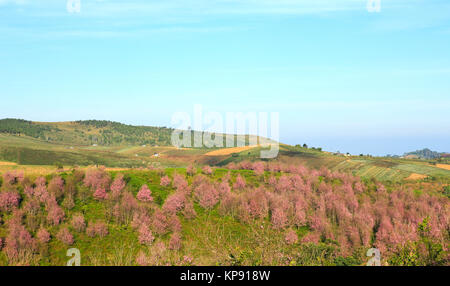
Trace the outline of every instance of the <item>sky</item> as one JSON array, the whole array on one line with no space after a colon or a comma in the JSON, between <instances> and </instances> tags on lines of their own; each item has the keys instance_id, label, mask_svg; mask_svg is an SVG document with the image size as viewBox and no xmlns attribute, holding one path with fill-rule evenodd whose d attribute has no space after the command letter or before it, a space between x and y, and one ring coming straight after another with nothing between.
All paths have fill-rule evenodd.
<instances>
[{"instance_id":1,"label":"sky","mask_svg":"<svg viewBox=\"0 0 450 286\"><path fill-rule=\"evenodd\" d=\"M450 152L450 0L381 0L379 12L367 7L368 0L110 0L80 0L80 11L67 8L67 0L0 0L0 118L20 118L36 121L65 121L91 119L112 120L134 125L173 126L172 117L175 112L193 112L194 104L201 104L204 111L227 112L279 112L280 142L321 147L325 150L378 155L399 154L427 147L440 152Z\"/></svg>"}]
</instances>

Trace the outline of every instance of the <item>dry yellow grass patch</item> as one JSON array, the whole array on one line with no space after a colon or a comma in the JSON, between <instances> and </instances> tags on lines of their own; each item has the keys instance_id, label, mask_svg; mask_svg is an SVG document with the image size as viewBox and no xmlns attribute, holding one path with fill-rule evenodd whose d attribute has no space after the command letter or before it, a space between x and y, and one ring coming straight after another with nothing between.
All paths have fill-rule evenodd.
<instances>
[{"instance_id":1,"label":"dry yellow grass patch","mask_svg":"<svg viewBox=\"0 0 450 286\"><path fill-rule=\"evenodd\" d=\"M441 168L446 170L450 170L450 165L446 164L436 164L436 167Z\"/></svg>"},{"instance_id":2,"label":"dry yellow grass patch","mask_svg":"<svg viewBox=\"0 0 450 286\"><path fill-rule=\"evenodd\" d=\"M14 162L10 162L0 161L0 166L14 166L18 164Z\"/></svg>"},{"instance_id":3,"label":"dry yellow grass patch","mask_svg":"<svg viewBox=\"0 0 450 286\"><path fill-rule=\"evenodd\" d=\"M406 180L418 180L427 178L428 176L426 175L414 173L412 173L408 178L407 176Z\"/></svg>"},{"instance_id":4,"label":"dry yellow grass patch","mask_svg":"<svg viewBox=\"0 0 450 286\"><path fill-rule=\"evenodd\" d=\"M230 155L234 153L238 153L252 149L259 146L253 145L249 146L237 147L221 149L209 152L203 155L208 156L219 156Z\"/></svg>"},{"instance_id":5,"label":"dry yellow grass patch","mask_svg":"<svg viewBox=\"0 0 450 286\"><path fill-rule=\"evenodd\" d=\"M56 166L44 166L24 165L19 165L15 164L17 165L0 165L0 173L4 173L8 171L12 171L16 170L18 171L22 171L26 174L35 175L45 175L55 173L58 171L55 167Z\"/></svg>"}]
</instances>

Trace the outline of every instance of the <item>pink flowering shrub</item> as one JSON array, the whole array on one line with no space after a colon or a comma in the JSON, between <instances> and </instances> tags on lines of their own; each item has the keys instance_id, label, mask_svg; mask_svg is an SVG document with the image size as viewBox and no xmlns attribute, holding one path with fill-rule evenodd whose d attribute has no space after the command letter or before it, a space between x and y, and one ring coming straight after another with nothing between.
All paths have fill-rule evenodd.
<instances>
[{"instance_id":1,"label":"pink flowering shrub","mask_svg":"<svg viewBox=\"0 0 450 286\"><path fill-rule=\"evenodd\" d=\"M186 170L187 174L191 176L195 175L197 171L195 167L191 164L186 168Z\"/></svg>"},{"instance_id":2,"label":"pink flowering shrub","mask_svg":"<svg viewBox=\"0 0 450 286\"><path fill-rule=\"evenodd\" d=\"M3 174L3 180L5 184L12 185L21 182L24 180L24 175L23 171L8 171Z\"/></svg>"},{"instance_id":3,"label":"pink flowering shrub","mask_svg":"<svg viewBox=\"0 0 450 286\"><path fill-rule=\"evenodd\" d=\"M133 219L131 223L131 226L135 229L139 229L140 226L144 224L146 225L150 225L151 221L151 220L150 216L149 216L146 208L139 208L139 209L135 211L133 215Z\"/></svg>"},{"instance_id":4,"label":"pink flowering shrub","mask_svg":"<svg viewBox=\"0 0 450 286\"><path fill-rule=\"evenodd\" d=\"M274 228L277 229L281 229L286 227L288 221L285 213L282 208L277 208L273 211L272 216L272 223Z\"/></svg>"},{"instance_id":5,"label":"pink flowering shrub","mask_svg":"<svg viewBox=\"0 0 450 286\"><path fill-rule=\"evenodd\" d=\"M99 189L105 189L105 190L109 187L110 177L110 176L104 169L100 168L99 169L95 168L91 168L86 171L85 176L83 181L85 186L89 187L96 190Z\"/></svg>"},{"instance_id":6,"label":"pink flowering shrub","mask_svg":"<svg viewBox=\"0 0 450 286\"><path fill-rule=\"evenodd\" d=\"M244 178L239 174L237 175L239 176L237 176L235 184L233 186L234 189L239 190L243 190L246 186L246 182Z\"/></svg>"},{"instance_id":7,"label":"pink flowering shrub","mask_svg":"<svg viewBox=\"0 0 450 286\"><path fill-rule=\"evenodd\" d=\"M50 234L46 229L42 228L37 232L36 236L39 242L43 244L47 243L49 242L51 238Z\"/></svg>"},{"instance_id":8,"label":"pink flowering shrub","mask_svg":"<svg viewBox=\"0 0 450 286\"><path fill-rule=\"evenodd\" d=\"M59 225L63 220L65 216L65 214L61 207L60 207L55 203L53 204L52 204L48 207L48 211L47 220L50 224L55 225Z\"/></svg>"},{"instance_id":9,"label":"pink flowering shrub","mask_svg":"<svg viewBox=\"0 0 450 286\"><path fill-rule=\"evenodd\" d=\"M130 223L133 218L134 214L138 209L139 206L137 201L133 195L129 192L125 192L122 196L120 203L116 203L114 207L113 208L113 214L119 223L127 224Z\"/></svg>"},{"instance_id":10,"label":"pink flowering shrub","mask_svg":"<svg viewBox=\"0 0 450 286\"><path fill-rule=\"evenodd\" d=\"M20 196L15 192L0 192L0 210L4 212L9 212L18 207L19 206Z\"/></svg>"},{"instance_id":11,"label":"pink flowering shrub","mask_svg":"<svg viewBox=\"0 0 450 286\"><path fill-rule=\"evenodd\" d=\"M55 195L55 197L59 199L60 198L63 196L64 188L64 180L59 176L55 176L55 177L51 179L48 185L48 191L53 194Z\"/></svg>"},{"instance_id":12,"label":"pink flowering shrub","mask_svg":"<svg viewBox=\"0 0 450 286\"><path fill-rule=\"evenodd\" d=\"M112 199L118 199L120 196L126 185L126 184L123 178L124 178L123 174L121 174L119 173L115 178L112 183L110 187Z\"/></svg>"},{"instance_id":13,"label":"pink flowering shrub","mask_svg":"<svg viewBox=\"0 0 450 286\"><path fill-rule=\"evenodd\" d=\"M177 232L172 234L169 243L169 249L174 250L180 250L182 246L182 243L181 234Z\"/></svg>"},{"instance_id":14,"label":"pink flowering shrub","mask_svg":"<svg viewBox=\"0 0 450 286\"><path fill-rule=\"evenodd\" d=\"M289 245L296 244L298 241L298 236L296 232L293 230L291 229L287 231L285 238L286 243Z\"/></svg>"},{"instance_id":15,"label":"pink flowering shrub","mask_svg":"<svg viewBox=\"0 0 450 286\"><path fill-rule=\"evenodd\" d=\"M263 189L258 189L247 193L242 197L241 202L241 215L245 215L242 218L248 217L254 219L263 219L268 216L269 204Z\"/></svg>"},{"instance_id":16,"label":"pink flowering shrub","mask_svg":"<svg viewBox=\"0 0 450 286\"><path fill-rule=\"evenodd\" d=\"M56 236L58 240L67 245L71 245L74 243L74 239L72 234L71 234L67 228L62 228L57 234Z\"/></svg>"},{"instance_id":17,"label":"pink flowering shrub","mask_svg":"<svg viewBox=\"0 0 450 286\"><path fill-rule=\"evenodd\" d=\"M140 201L145 202L151 202L153 201L153 197L151 195L151 191L148 187L147 185L143 185L137 195L137 199Z\"/></svg>"},{"instance_id":18,"label":"pink flowering shrub","mask_svg":"<svg viewBox=\"0 0 450 286\"><path fill-rule=\"evenodd\" d=\"M163 210L170 215L175 214L183 210L183 209L185 205L186 197L184 193L180 192L176 192L168 197L165 202L163 206Z\"/></svg>"},{"instance_id":19,"label":"pink flowering shrub","mask_svg":"<svg viewBox=\"0 0 450 286\"><path fill-rule=\"evenodd\" d=\"M198 202L200 206L201 206L206 209L212 209L219 201L219 193L215 187L214 185L204 183L197 187L194 191L194 196Z\"/></svg>"},{"instance_id":20,"label":"pink flowering shrub","mask_svg":"<svg viewBox=\"0 0 450 286\"><path fill-rule=\"evenodd\" d=\"M202 168L202 172L207 175L211 175L213 172L212 168L209 166L207 165Z\"/></svg>"},{"instance_id":21,"label":"pink flowering shrub","mask_svg":"<svg viewBox=\"0 0 450 286\"><path fill-rule=\"evenodd\" d=\"M103 222L97 222L95 223L89 223L89 225L86 229L86 234L90 237L95 237L97 236L102 238L106 237L109 233L107 225Z\"/></svg>"},{"instance_id":22,"label":"pink flowering shrub","mask_svg":"<svg viewBox=\"0 0 450 286\"><path fill-rule=\"evenodd\" d=\"M84 216L81 214L75 214L72 219L72 227L78 232L82 232L85 230L86 226L86 224Z\"/></svg>"},{"instance_id":23,"label":"pink flowering shrub","mask_svg":"<svg viewBox=\"0 0 450 286\"><path fill-rule=\"evenodd\" d=\"M139 243L143 245L151 245L155 239L151 231L148 227L147 225L141 225L139 229L139 235L138 240L139 238Z\"/></svg>"},{"instance_id":24,"label":"pink flowering shrub","mask_svg":"<svg viewBox=\"0 0 450 286\"><path fill-rule=\"evenodd\" d=\"M253 162L252 168L254 171L256 175L260 176L264 174L265 170L265 166L263 162L255 162L254 164Z\"/></svg>"},{"instance_id":25,"label":"pink flowering shrub","mask_svg":"<svg viewBox=\"0 0 450 286\"><path fill-rule=\"evenodd\" d=\"M187 200L185 203L185 205L184 209L182 213L185 218L188 219L194 219L197 215L196 210L195 212L194 206L191 200Z\"/></svg>"},{"instance_id":26,"label":"pink flowering shrub","mask_svg":"<svg viewBox=\"0 0 450 286\"><path fill-rule=\"evenodd\" d=\"M170 179L167 175L161 178L161 182L160 185L164 187L168 187L171 183L171 180Z\"/></svg>"},{"instance_id":27,"label":"pink flowering shrub","mask_svg":"<svg viewBox=\"0 0 450 286\"><path fill-rule=\"evenodd\" d=\"M169 227L172 232L181 232L182 228L181 222L177 215L172 215L169 220L168 223L169 223Z\"/></svg>"},{"instance_id":28,"label":"pink flowering shrub","mask_svg":"<svg viewBox=\"0 0 450 286\"><path fill-rule=\"evenodd\" d=\"M188 187L188 183L183 175L175 174L174 177L173 182L173 186L179 191L185 191Z\"/></svg>"},{"instance_id":29,"label":"pink flowering shrub","mask_svg":"<svg viewBox=\"0 0 450 286\"><path fill-rule=\"evenodd\" d=\"M154 232L160 235L163 235L167 233L169 228L168 221L166 216L161 210L157 209L153 215L152 228Z\"/></svg>"},{"instance_id":30,"label":"pink flowering shrub","mask_svg":"<svg viewBox=\"0 0 450 286\"><path fill-rule=\"evenodd\" d=\"M99 188L94 192L93 196L95 199L100 201L105 199L107 197L107 193L106 193L105 189L100 187L101 188Z\"/></svg>"}]
</instances>

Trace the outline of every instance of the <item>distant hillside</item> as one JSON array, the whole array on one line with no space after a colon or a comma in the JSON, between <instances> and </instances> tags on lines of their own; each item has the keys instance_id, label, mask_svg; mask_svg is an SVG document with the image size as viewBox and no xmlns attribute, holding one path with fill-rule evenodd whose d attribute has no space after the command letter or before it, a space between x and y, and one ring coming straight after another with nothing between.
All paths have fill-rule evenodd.
<instances>
[{"instance_id":1,"label":"distant hillside","mask_svg":"<svg viewBox=\"0 0 450 286\"><path fill-rule=\"evenodd\" d=\"M92 120L68 122L34 122L21 119L2 119L0 122L0 134L20 136L25 136L49 143L54 143L75 146L89 146L93 145L104 146L140 146L144 145L153 146L172 146L171 137L174 129L165 127L135 126L109 121ZM248 145L251 137L253 139L256 137L247 135L243 138L235 137L236 142L238 141ZM191 131L191 144L194 145L194 141L195 135L200 133L202 137L204 132ZM224 135L224 147L226 139Z\"/></svg>"},{"instance_id":2,"label":"distant hillside","mask_svg":"<svg viewBox=\"0 0 450 286\"><path fill-rule=\"evenodd\" d=\"M115 122L94 120L70 122L47 123L33 122L20 119L4 119L0 121L0 133L24 136L27 136L44 141L56 143L61 143L77 145L91 145L96 144L106 146L133 145L154 145L167 146L171 144L171 136L173 129L161 127L133 126Z\"/></svg>"},{"instance_id":3,"label":"distant hillside","mask_svg":"<svg viewBox=\"0 0 450 286\"><path fill-rule=\"evenodd\" d=\"M434 159L441 158L446 153L441 153L433 151L427 148L423 149L412 152L406 153L404 155L405 157L410 156L414 156L421 159Z\"/></svg>"}]
</instances>

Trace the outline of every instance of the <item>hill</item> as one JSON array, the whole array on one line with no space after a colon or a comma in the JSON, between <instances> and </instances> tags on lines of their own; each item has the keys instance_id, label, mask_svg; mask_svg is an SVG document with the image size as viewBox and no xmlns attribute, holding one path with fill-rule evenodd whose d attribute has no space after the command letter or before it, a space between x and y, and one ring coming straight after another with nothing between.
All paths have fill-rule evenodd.
<instances>
[{"instance_id":1,"label":"hill","mask_svg":"<svg viewBox=\"0 0 450 286\"><path fill-rule=\"evenodd\" d=\"M162 127L134 126L110 121L89 120L85 121L51 123L37 122L33 122L20 119L4 119L0 121L0 133L13 135L26 136L48 142L59 143L65 143L75 145L92 145L94 144L108 146L133 145L154 145L169 146L172 140L170 140L173 129Z\"/></svg>"},{"instance_id":2,"label":"hill","mask_svg":"<svg viewBox=\"0 0 450 286\"><path fill-rule=\"evenodd\" d=\"M421 159L437 159L442 157L445 153L441 153L433 151L427 148L424 148L426 149L418 150L413 152L409 152L404 154L404 157L415 157Z\"/></svg>"}]
</instances>

